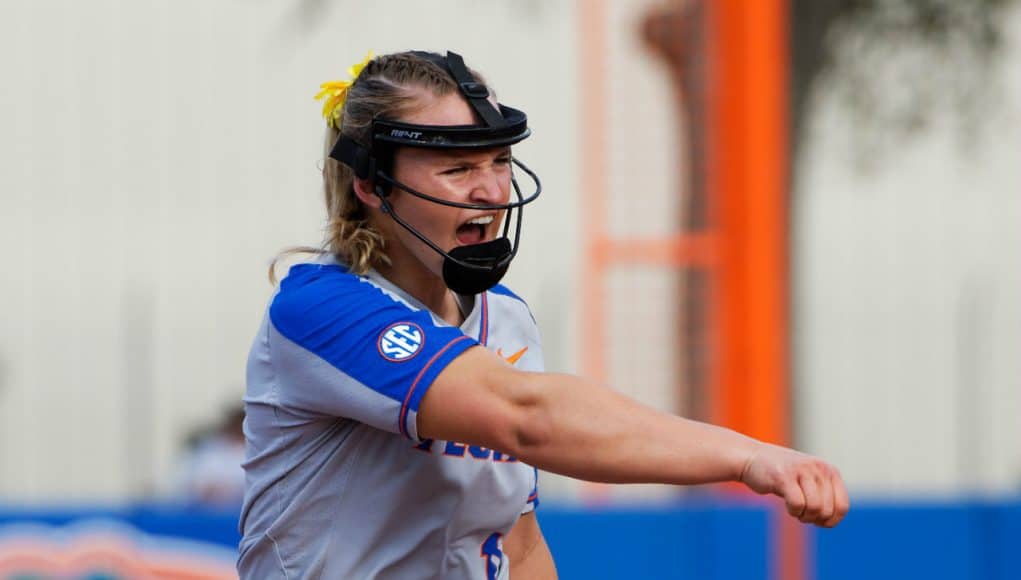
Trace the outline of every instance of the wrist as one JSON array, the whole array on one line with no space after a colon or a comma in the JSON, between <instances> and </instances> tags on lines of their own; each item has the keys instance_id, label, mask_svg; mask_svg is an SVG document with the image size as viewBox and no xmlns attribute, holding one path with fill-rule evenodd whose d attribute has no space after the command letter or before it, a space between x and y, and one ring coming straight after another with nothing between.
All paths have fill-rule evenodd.
<instances>
[{"instance_id":1,"label":"wrist","mask_svg":"<svg viewBox=\"0 0 1021 580\"><path fill-rule=\"evenodd\" d=\"M748 473L756 459L758 458L765 446L765 444L753 438L737 433L740 440L735 446L735 457L733 465L733 474L732 481L745 483Z\"/></svg>"}]
</instances>

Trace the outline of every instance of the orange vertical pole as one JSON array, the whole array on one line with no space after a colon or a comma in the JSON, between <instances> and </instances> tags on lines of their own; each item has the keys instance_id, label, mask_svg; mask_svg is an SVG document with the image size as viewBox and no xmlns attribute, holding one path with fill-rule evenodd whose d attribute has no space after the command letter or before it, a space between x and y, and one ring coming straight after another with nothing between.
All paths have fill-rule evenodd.
<instances>
[{"instance_id":1,"label":"orange vertical pole","mask_svg":"<svg viewBox=\"0 0 1021 580\"><path fill-rule=\"evenodd\" d=\"M774 0L770 2L739 2L749 40L744 57L747 61L745 105L748 109L746 142L749 168L743 196L747 218L743 240L745 244L744 277L747 282L747 337L756 343L749 350L748 373L750 377L765 377L760 387L753 390L746 406L751 411L767 409L766 413L753 412L747 419L753 433L767 440L791 445L787 360L787 232L788 182L786 173L788 148L787 131L787 97L786 0Z\"/></svg>"},{"instance_id":2,"label":"orange vertical pole","mask_svg":"<svg viewBox=\"0 0 1021 580\"><path fill-rule=\"evenodd\" d=\"M787 262L787 96L788 68L787 0L718 0L708 3L711 62L710 98L709 173L713 218L719 237L719 266L714 280L717 360L712 414L714 421L763 440L791 445L788 363ZM804 528L781 515L775 522L774 533L777 543L772 576L784 580L802 580L807 574Z\"/></svg>"},{"instance_id":3,"label":"orange vertical pole","mask_svg":"<svg viewBox=\"0 0 1021 580\"><path fill-rule=\"evenodd\" d=\"M707 1L707 18L709 42L709 74L707 108L711 128L707 133L708 161L707 181L710 193L711 221L718 236L720 263L713 275L714 343L717 359L714 369L711 415L714 422L741 430L747 429L741 407L743 390L749 387L745 381L746 370L742 355L746 350L746 336L741 326L746 317L745 309L747 305L741 298L740 290L745 287L741 265L744 228L741 195L746 187L746 175L745 110L741 97L745 89L743 79L745 37L742 24L729 0Z\"/></svg>"},{"instance_id":4,"label":"orange vertical pole","mask_svg":"<svg viewBox=\"0 0 1021 580\"><path fill-rule=\"evenodd\" d=\"M786 272L786 55L783 33L783 0L763 0L752 3L735 0L712 2L710 21L716 35L710 115L715 130L709 134L711 192L714 204L712 211L719 242L716 312L720 328L717 343L719 355L714 420L758 438L782 444L790 443L787 382Z\"/></svg>"}]
</instances>

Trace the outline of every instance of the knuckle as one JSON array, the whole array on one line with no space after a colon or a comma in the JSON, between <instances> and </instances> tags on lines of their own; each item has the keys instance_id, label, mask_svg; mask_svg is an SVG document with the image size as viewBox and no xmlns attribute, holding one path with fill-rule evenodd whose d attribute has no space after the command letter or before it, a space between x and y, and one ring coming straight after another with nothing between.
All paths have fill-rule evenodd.
<instances>
[{"instance_id":1,"label":"knuckle","mask_svg":"<svg viewBox=\"0 0 1021 580\"><path fill-rule=\"evenodd\" d=\"M806 509L805 502L797 499L788 499L786 503L789 512L795 515L800 515L804 513Z\"/></svg>"},{"instance_id":2,"label":"knuckle","mask_svg":"<svg viewBox=\"0 0 1021 580\"><path fill-rule=\"evenodd\" d=\"M808 479L816 479L817 470L811 462L803 462L793 467L799 478Z\"/></svg>"},{"instance_id":3,"label":"knuckle","mask_svg":"<svg viewBox=\"0 0 1021 580\"><path fill-rule=\"evenodd\" d=\"M787 496L789 495L792 488L797 482L785 474L781 473L777 473L768 479L770 480L772 491L778 495Z\"/></svg>"}]
</instances>

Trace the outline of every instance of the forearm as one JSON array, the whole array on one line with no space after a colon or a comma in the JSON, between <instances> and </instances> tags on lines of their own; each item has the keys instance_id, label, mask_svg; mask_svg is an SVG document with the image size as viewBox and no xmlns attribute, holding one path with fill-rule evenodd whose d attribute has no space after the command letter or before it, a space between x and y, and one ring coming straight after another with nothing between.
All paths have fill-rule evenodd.
<instances>
[{"instance_id":1,"label":"forearm","mask_svg":"<svg viewBox=\"0 0 1021 580\"><path fill-rule=\"evenodd\" d=\"M586 480L621 483L636 482L654 482L676 484L698 484L739 479L746 464L760 443L730 430L662 413L611 390L570 375L535 373L529 377L534 398L530 403L533 420L542 425L543 436L524 440L517 452L524 461L543 469Z\"/></svg>"},{"instance_id":2,"label":"forearm","mask_svg":"<svg viewBox=\"0 0 1021 580\"><path fill-rule=\"evenodd\" d=\"M518 372L486 350L480 348L467 350L440 375L421 401L418 417L418 436L468 442L501 450L545 470L596 482L692 484L739 480L757 493L771 493L783 498L790 513L802 521L831 526L839 522L849 507L848 493L836 468L822 460L785 448L766 444L722 428L659 412L620 394L571 375Z\"/></svg>"}]
</instances>

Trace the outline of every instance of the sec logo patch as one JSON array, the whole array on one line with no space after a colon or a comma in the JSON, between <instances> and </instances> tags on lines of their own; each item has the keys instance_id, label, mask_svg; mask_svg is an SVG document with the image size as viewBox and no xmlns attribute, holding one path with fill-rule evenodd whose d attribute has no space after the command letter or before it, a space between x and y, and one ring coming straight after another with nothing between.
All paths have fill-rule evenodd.
<instances>
[{"instance_id":1,"label":"sec logo patch","mask_svg":"<svg viewBox=\"0 0 1021 580\"><path fill-rule=\"evenodd\" d=\"M423 331L417 324L410 322L401 322L390 325L381 332L378 341L378 350L383 357L393 362L403 362L409 360L418 354L423 346L425 337Z\"/></svg>"}]
</instances>

